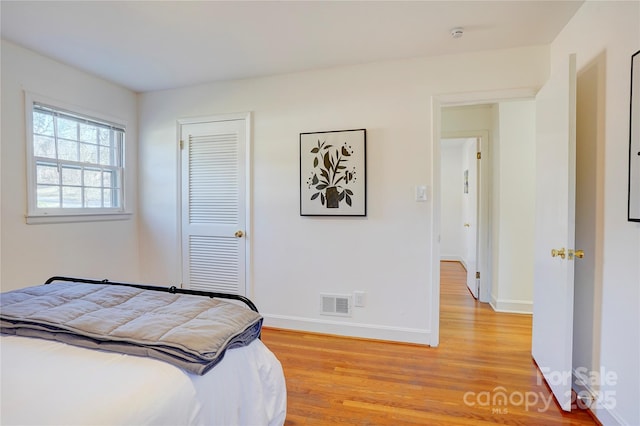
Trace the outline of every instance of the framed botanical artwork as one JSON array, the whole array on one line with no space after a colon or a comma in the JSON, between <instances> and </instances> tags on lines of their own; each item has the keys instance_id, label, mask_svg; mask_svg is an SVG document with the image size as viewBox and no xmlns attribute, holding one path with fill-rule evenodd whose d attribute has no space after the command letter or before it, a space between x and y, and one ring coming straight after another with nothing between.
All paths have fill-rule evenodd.
<instances>
[{"instance_id":1,"label":"framed botanical artwork","mask_svg":"<svg viewBox=\"0 0 640 426\"><path fill-rule=\"evenodd\" d=\"M630 122L629 160L628 205L628 221L640 222L640 50L632 55L631 66Z\"/></svg>"},{"instance_id":2,"label":"framed botanical artwork","mask_svg":"<svg viewBox=\"0 0 640 426\"><path fill-rule=\"evenodd\" d=\"M305 133L300 133L300 216L366 216L366 129L331 131Z\"/></svg>"}]
</instances>

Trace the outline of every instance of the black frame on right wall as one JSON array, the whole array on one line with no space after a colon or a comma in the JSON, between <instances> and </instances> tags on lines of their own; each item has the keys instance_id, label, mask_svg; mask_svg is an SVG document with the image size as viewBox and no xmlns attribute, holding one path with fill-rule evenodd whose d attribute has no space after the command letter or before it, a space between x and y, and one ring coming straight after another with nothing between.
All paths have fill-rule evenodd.
<instances>
[{"instance_id":1,"label":"black frame on right wall","mask_svg":"<svg viewBox=\"0 0 640 426\"><path fill-rule=\"evenodd\" d=\"M630 102L629 163L628 202L628 221L640 222L640 50L631 56L631 79Z\"/></svg>"}]
</instances>

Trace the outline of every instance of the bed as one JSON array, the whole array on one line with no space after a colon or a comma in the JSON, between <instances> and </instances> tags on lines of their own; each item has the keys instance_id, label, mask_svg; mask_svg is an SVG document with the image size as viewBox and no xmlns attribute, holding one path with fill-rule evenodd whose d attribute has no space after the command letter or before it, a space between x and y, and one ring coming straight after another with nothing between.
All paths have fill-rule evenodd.
<instances>
[{"instance_id":1,"label":"bed","mask_svg":"<svg viewBox=\"0 0 640 426\"><path fill-rule=\"evenodd\" d=\"M62 277L53 277L44 285L2 293L0 312L2 331L0 335L0 425L283 425L286 414L286 386L281 364L260 339L262 319L252 302L242 296L150 286ZM170 317L184 317L178 325L166 319L167 311Z\"/></svg>"}]
</instances>

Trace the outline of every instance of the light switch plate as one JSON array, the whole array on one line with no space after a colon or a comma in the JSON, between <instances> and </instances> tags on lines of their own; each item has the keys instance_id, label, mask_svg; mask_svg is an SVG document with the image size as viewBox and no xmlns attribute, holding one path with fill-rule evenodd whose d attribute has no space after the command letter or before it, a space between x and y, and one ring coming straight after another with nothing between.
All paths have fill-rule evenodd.
<instances>
[{"instance_id":1,"label":"light switch plate","mask_svg":"<svg viewBox=\"0 0 640 426\"><path fill-rule=\"evenodd\" d=\"M415 187L415 200L418 202L424 202L428 201L428 187L425 185L419 185Z\"/></svg>"}]
</instances>

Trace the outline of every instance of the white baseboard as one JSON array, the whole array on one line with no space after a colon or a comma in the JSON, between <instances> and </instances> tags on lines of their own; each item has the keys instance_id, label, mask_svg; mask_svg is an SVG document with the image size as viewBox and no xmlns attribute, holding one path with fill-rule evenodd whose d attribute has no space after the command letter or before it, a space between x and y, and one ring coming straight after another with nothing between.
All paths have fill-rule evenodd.
<instances>
[{"instance_id":1,"label":"white baseboard","mask_svg":"<svg viewBox=\"0 0 640 426\"><path fill-rule=\"evenodd\" d=\"M462 257L455 255L441 255L440 258L441 261L452 261L463 262L463 261Z\"/></svg>"},{"instance_id":2,"label":"white baseboard","mask_svg":"<svg viewBox=\"0 0 640 426\"><path fill-rule=\"evenodd\" d=\"M620 417L614 410L602 405L611 402L615 402L615 395L610 395L609 398L602 396L598 399L599 392L592 388L589 383L585 383L577 374L576 369L572 370L572 388L576 395L581 395L587 392L594 401L588 409L589 409L602 425L609 426L617 425L624 426L630 425Z\"/></svg>"},{"instance_id":3,"label":"white baseboard","mask_svg":"<svg viewBox=\"0 0 640 426\"><path fill-rule=\"evenodd\" d=\"M465 258L455 255L441 255L440 258L441 261L452 261L461 263L464 268L464 269L468 271L468 266L466 262Z\"/></svg>"},{"instance_id":4,"label":"white baseboard","mask_svg":"<svg viewBox=\"0 0 640 426\"><path fill-rule=\"evenodd\" d=\"M431 333L429 330L356 323L351 323L332 320L318 319L267 314L263 314L264 320L264 326L270 327L337 335L352 337L391 341L398 342L429 345L431 341Z\"/></svg>"},{"instance_id":5,"label":"white baseboard","mask_svg":"<svg viewBox=\"0 0 640 426\"><path fill-rule=\"evenodd\" d=\"M512 313L525 314L533 314L533 301L518 300L500 299L496 299L494 295L491 295L491 299L490 304L496 312Z\"/></svg>"}]
</instances>

